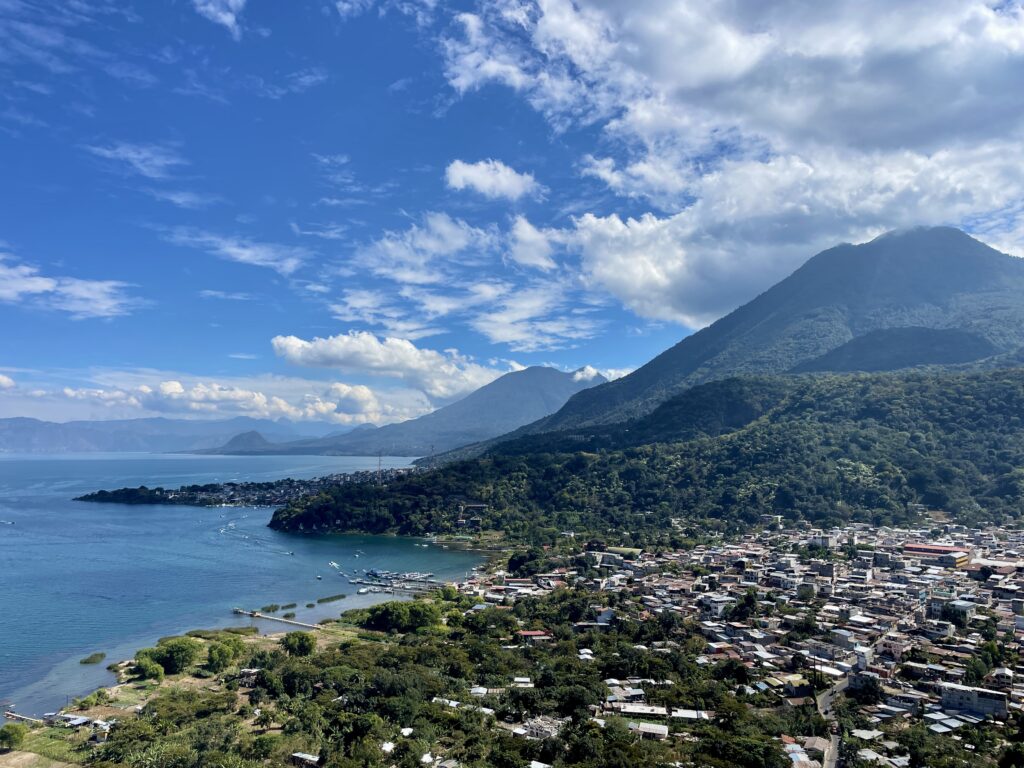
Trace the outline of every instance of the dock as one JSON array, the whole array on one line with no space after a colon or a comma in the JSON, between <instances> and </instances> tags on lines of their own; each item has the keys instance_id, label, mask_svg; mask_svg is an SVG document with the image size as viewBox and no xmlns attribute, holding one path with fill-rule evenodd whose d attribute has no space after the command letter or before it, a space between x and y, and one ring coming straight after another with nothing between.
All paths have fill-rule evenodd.
<instances>
[{"instance_id":1,"label":"dock","mask_svg":"<svg viewBox=\"0 0 1024 768\"><path fill-rule=\"evenodd\" d=\"M248 616L253 618L274 621L306 629L317 630L322 630L322 627L318 625L305 623L290 619L287 619L261 613L257 611L251 611L235 607L232 612L236 614Z\"/></svg>"},{"instance_id":2,"label":"dock","mask_svg":"<svg viewBox=\"0 0 1024 768\"><path fill-rule=\"evenodd\" d=\"M44 720L23 715L17 713L9 710L4 712L4 717L11 720L33 723L34 724L45 724Z\"/></svg>"}]
</instances>

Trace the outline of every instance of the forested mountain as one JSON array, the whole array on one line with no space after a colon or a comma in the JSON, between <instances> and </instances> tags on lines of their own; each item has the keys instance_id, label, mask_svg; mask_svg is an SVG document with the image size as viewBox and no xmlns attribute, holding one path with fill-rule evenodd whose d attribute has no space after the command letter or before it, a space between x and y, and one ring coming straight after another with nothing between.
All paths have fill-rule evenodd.
<instances>
[{"instance_id":1,"label":"forested mountain","mask_svg":"<svg viewBox=\"0 0 1024 768\"><path fill-rule=\"evenodd\" d=\"M502 444L487 456L408 476L387 486L348 484L276 511L271 526L291 530L351 530L416 534L458 530L458 505L467 500L488 504L482 524L523 540L550 542L563 530L646 543L671 541L687 530L736 529L756 522L763 513L827 524L850 518L879 524L911 520L918 505L948 511L961 521L1018 517L1024 507L1024 371L1017 369L967 373L900 373L733 378L698 386L665 402L650 415L627 423L528 437Z\"/></svg>"},{"instance_id":2,"label":"forested mountain","mask_svg":"<svg viewBox=\"0 0 1024 768\"><path fill-rule=\"evenodd\" d=\"M215 420L151 418L93 421L52 422L29 418L14 418L0 419L0 453L146 452L184 452L217 446L241 432L258 430L260 434L276 440L294 440L304 436L316 436L332 428L327 425L309 423L298 425L285 421L238 417Z\"/></svg>"},{"instance_id":3,"label":"forested mountain","mask_svg":"<svg viewBox=\"0 0 1024 768\"><path fill-rule=\"evenodd\" d=\"M645 414L673 395L692 386L736 374L777 373L793 370L892 370L928 364L964 364L1019 350L1024 344L1024 261L1001 253L952 228L938 227L892 232L863 245L840 245L814 256L797 271L744 306L686 338L628 376L575 395L559 412L527 428L529 432L553 431L626 420Z\"/></svg>"},{"instance_id":4,"label":"forested mountain","mask_svg":"<svg viewBox=\"0 0 1024 768\"><path fill-rule=\"evenodd\" d=\"M235 440L214 453L252 454L256 453L358 455L428 456L435 451L444 451L496 437L555 412L575 393L606 381L602 376L585 371L565 372L553 368L537 366L506 374L458 401L419 418L374 429L358 429L344 435L277 445L261 444L251 439Z\"/></svg>"}]
</instances>

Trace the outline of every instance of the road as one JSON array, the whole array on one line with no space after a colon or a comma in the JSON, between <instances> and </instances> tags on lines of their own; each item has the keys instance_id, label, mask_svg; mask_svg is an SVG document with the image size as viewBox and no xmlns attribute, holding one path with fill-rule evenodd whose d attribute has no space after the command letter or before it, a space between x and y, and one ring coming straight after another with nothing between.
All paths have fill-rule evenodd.
<instances>
[{"instance_id":1,"label":"road","mask_svg":"<svg viewBox=\"0 0 1024 768\"><path fill-rule=\"evenodd\" d=\"M834 707L836 696L843 692L849 685L849 677L844 677L834 685L820 694L816 698L816 705L819 713L829 724L830 729L834 727L838 731L830 735L830 744L824 758L823 768L835 768L838 760L841 740L838 730L838 722Z\"/></svg>"}]
</instances>

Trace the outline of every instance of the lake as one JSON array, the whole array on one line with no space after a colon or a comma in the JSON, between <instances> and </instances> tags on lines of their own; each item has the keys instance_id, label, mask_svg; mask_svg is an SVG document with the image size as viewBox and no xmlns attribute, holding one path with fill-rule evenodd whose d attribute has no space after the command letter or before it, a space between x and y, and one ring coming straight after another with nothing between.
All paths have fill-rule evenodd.
<instances>
[{"instance_id":1,"label":"lake","mask_svg":"<svg viewBox=\"0 0 1024 768\"><path fill-rule=\"evenodd\" d=\"M297 603L296 619L310 622L394 597L360 594L327 563L335 561L350 574L355 568L432 572L439 579L460 580L483 558L474 553L442 549L414 539L341 535L313 536L275 532L266 527L272 509L110 505L72 501L73 497L92 490L140 485L174 487L181 484L302 478L377 468L378 457L267 456L239 457L135 454L93 454L55 457L0 456L0 519L14 524L0 524L0 704L14 703L19 713L40 715L115 679L104 667L163 637L190 629L252 623L231 613L233 606L256 609L271 603ZM348 598L306 610L303 605L340 592ZM81 665L78 660L98 650L108 657L99 665ZM260 621L263 631L284 631L287 625ZM408 459L384 459L385 467L406 466Z\"/></svg>"}]
</instances>

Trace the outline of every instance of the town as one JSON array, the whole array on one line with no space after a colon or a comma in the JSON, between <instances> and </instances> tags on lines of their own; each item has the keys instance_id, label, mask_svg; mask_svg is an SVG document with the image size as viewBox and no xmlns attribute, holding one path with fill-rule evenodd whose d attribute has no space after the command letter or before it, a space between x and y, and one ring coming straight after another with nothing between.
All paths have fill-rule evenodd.
<instances>
[{"instance_id":1,"label":"town","mask_svg":"<svg viewBox=\"0 0 1024 768\"><path fill-rule=\"evenodd\" d=\"M836 765L841 755L870 764L899 767L911 764L893 734L918 722L931 733L962 742L962 734L988 728L998 733L1012 714L1024 710L1024 670L1014 664L1024 633L1024 532L999 528L972 529L947 523L919 529L874 528L860 523L837 529L783 528L781 517L764 516L759 532L683 551L650 553L634 548L606 546L563 557L553 554L545 564L554 566L523 577L503 572L477 575L459 588L485 605L503 605L569 588L593 592L591 617L574 625L577 631L611 629L620 621L654 621L665 613L694 624L705 641L697 664L735 663L745 668L743 691L760 702L782 707L813 706L829 724L829 737L793 735L784 748L799 768ZM686 732L688 723L714 717L714 713L664 706L649 700L664 681L607 679L608 694L601 711L635 719L631 726L648 738L667 739ZM520 640L533 645L554 642L550 631L519 631ZM655 654L673 652L672 642L637 649ZM580 660L593 659L591 650L579 649Z\"/></svg>"}]
</instances>

